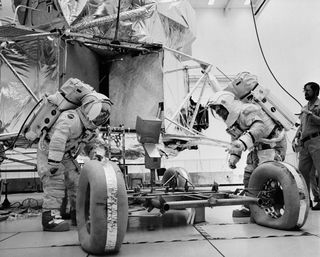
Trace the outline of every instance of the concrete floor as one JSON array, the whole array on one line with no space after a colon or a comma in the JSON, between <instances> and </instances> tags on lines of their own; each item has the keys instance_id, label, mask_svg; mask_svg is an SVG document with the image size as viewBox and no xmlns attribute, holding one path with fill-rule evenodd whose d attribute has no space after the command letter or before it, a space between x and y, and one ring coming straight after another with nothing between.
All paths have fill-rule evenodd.
<instances>
[{"instance_id":1,"label":"concrete floor","mask_svg":"<svg viewBox=\"0 0 320 257\"><path fill-rule=\"evenodd\" d=\"M143 211L133 213L129 218L127 231L120 251L116 256L142 257L146 256L159 257L167 256L184 257L207 257L223 256L232 257L277 257L288 256L311 257L320 256L320 211L310 211L308 220L300 231L284 231L267 228L251 223L249 218L232 219L231 215L232 210L238 206L228 206L224 207L206 208L206 222L195 225L187 225L188 211L184 210L178 211L170 211L160 218L157 211L147 213ZM78 257L90 256L81 249L78 238L76 227L72 227L72 231L56 233L42 231L40 216L10 220L0 222L0 256L17 257L41 257L74 256ZM11 202L15 200L13 196L8 196Z\"/></svg>"}]
</instances>

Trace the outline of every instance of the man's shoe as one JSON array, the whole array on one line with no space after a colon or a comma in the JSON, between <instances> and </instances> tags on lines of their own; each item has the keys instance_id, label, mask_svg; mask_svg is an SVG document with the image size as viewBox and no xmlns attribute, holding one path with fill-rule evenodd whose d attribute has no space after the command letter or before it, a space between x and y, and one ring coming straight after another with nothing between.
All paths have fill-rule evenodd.
<instances>
[{"instance_id":1,"label":"man's shoe","mask_svg":"<svg viewBox=\"0 0 320 257\"><path fill-rule=\"evenodd\" d=\"M312 208L312 210L320 210L320 202L317 202Z\"/></svg>"},{"instance_id":2,"label":"man's shoe","mask_svg":"<svg viewBox=\"0 0 320 257\"><path fill-rule=\"evenodd\" d=\"M53 210L49 211L44 211L42 214L42 223L43 229L44 231L57 232L61 232L70 230L70 228L69 223L61 218L60 213L58 210Z\"/></svg>"},{"instance_id":3,"label":"man's shoe","mask_svg":"<svg viewBox=\"0 0 320 257\"><path fill-rule=\"evenodd\" d=\"M251 214L250 210L244 207L240 209L233 210L232 217L239 218L250 217L251 215Z\"/></svg>"}]
</instances>

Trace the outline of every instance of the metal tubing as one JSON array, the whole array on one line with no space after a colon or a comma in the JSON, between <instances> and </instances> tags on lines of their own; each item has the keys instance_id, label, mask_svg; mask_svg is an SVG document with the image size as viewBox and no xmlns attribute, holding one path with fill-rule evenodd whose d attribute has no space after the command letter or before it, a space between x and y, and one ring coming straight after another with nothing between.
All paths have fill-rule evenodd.
<instances>
[{"instance_id":1,"label":"metal tubing","mask_svg":"<svg viewBox=\"0 0 320 257\"><path fill-rule=\"evenodd\" d=\"M57 36L60 34L56 32L45 32L43 33L37 33L24 35L13 37L12 40L24 40L28 39L27 40L31 38L35 38L52 36Z\"/></svg>"},{"instance_id":2,"label":"metal tubing","mask_svg":"<svg viewBox=\"0 0 320 257\"><path fill-rule=\"evenodd\" d=\"M114 39L113 41L117 41L118 37L119 23L120 18L120 14L121 0L118 0L118 8L117 12L116 25Z\"/></svg>"},{"instance_id":3,"label":"metal tubing","mask_svg":"<svg viewBox=\"0 0 320 257\"><path fill-rule=\"evenodd\" d=\"M186 57L191 60L198 62L200 64L202 64L208 66L211 64L209 63L208 63L192 56L179 51L168 47L167 46L163 46L163 48L169 51L184 57Z\"/></svg>"},{"instance_id":4,"label":"metal tubing","mask_svg":"<svg viewBox=\"0 0 320 257\"><path fill-rule=\"evenodd\" d=\"M176 175L172 175L169 179L169 180L166 181L163 185L164 188L175 176Z\"/></svg>"},{"instance_id":5,"label":"metal tubing","mask_svg":"<svg viewBox=\"0 0 320 257\"><path fill-rule=\"evenodd\" d=\"M194 125L196 118L197 115L200 107L200 101L202 98L204 92L205 86L206 85L204 82L201 88L201 91L199 96L198 99L196 106L196 107L192 116L192 119L189 125L189 129L192 129Z\"/></svg>"},{"instance_id":6,"label":"metal tubing","mask_svg":"<svg viewBox=\"0 0 320 257\"><path fill-rule=\"evenodd\" d=\"M24 5L18 5L15 9L15 11L13 21L15 23L17 23L18 9L20 8L24 8L29 9L40 12L42 11L35 8Z\"/></svg>"},{"instance_id":7,"label":"metal tubing","mask_svg":"<svg viewBox=\"0 0 320 257\"><path fill-rule=\"evenodd\" d=\"M37 172L37 168L33 168L35 169L23 169L17 170L19 169L11 170L0 169L0 173L14 173L29 172Z\"/></svg>"},{"instance_id":8,"label":"metal tubing","mask_svg":"<svg viewBox=\"0 0 320 257\"><path fill-rule=\"evenodd\" d=\"M162 47L167 50L177 54L181 56L183 56L189 59L197 62L206 66L212 66L212 65L206 62L181 52L170 48L165 46ZM222 87L220 86L218 81L215 76L212 78L210 78L209 73L210 70L209 69L207 73L206 71L204 75L208 78L207 80L209 84L213 90L213 92L221 91L222 89Z\"/></svg>"},{"instance_id":9,"label":"metal tubing","mask_svg":"<svg viewBox=\"0 0 320 257\"><path fill-rule=\"evenodd\" d=\"M235 205L252 204L257 204L261 201L260 200L259 198L251 197L240 197L242 198L230 199L221 199L211 198L207 200L196 200L184 201L166 202L163 207L165 211L167 211L171 209L192 208L206 207L221 206Z\"/></svg>"},{"instance_id":10,"label":"metal tubing","mask_svg":"<svg viewBox=\"0 0 320 257\"><path fill-rule=\"evenodd\" d=\"M13 161L11 162L16 162L31 166L36 167L37 167L37 164L28 162L26 161L13 158L7 157L0 157L6 160Z\"/></svg>"},{"instance_id":11,"label":"metal tubing","mask_svg":"<svg viewBox=\"0 0 320 257\"><path fill-rule=\"evenodd\" d=\"M7 65L14 74L20 81L36 102L39 102L39 99L37 97L28 86L23 80L21 77L12 66L9 62L3 55L4 54L0 53L0 57Z\"/></svg>"},{"instance_id":12,"label":"metal tubing","mask_svg":"<svg viewBox=\"0 0 320 257\"><path fill-rule=\"evenodd\" d=\"M206 78L207 73L211 71L212 65L208 65L206 69L202 75L196 83L193 88L185 97L183 101L177 109L170 119L173 120L175 120L176 116L180 113L180 111L185 103L187 102L192 95L193 93L198 87L201 81L205 78Z\"/></svg>"}]
</instances>

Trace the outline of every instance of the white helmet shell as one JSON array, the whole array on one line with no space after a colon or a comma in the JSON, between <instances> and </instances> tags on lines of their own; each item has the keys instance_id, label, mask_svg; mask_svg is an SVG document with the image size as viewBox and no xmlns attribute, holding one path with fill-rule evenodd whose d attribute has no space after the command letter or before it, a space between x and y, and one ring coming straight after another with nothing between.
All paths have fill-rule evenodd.
<instances>
[{"instance_id":1,"label":"white helmet shell","mask_svg":"<svg viewBox=\"0 0 320 257\"><path fill-rule=\"evenodd\" d=\"M110 115L110 111L112 103L109 98L102 94L95 92L94 92L86 96L85 97L82 102L82 107L81 105L80 110L86 118L96 126L99 126L103 124L108 120Z\"/></svg>"},{"instance_id":2,"label":"white helmet shell","mask_svg":"<svg viewBox=\"0 0 320 257\"><path fill-rule=\"evenodd\" d=\"M238 118L240 114L241 102L237 100L234 94L228 91L220 91L216 93L215 93L208 103L209 106L222 105L228 112L229 113L225 122L228 128L232 126Z\"/></svg>"}]
</instances>

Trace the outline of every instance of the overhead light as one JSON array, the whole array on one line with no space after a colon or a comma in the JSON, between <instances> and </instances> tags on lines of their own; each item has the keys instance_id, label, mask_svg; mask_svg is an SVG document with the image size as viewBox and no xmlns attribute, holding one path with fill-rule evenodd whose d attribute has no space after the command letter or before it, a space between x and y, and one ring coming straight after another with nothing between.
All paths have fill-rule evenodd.
<instances>
[{"instance_id":1,"label":"overhead light","mask_svg":"<svg viewBox=\"0 0 320 257\"><path fill-rule=\"evenodd\" d=\"M251 0L245 0L244 3L244 5L250 5Z\"/></svg>"},{"instance_id":2,"label":"overhead light","mask_svg":"<svg viewBox=\"0 0 320 257\"><path fill-rule=\"evenodd\" d=\"M212 5L210 6L214 5L215 0L208 0L208 5Z\"/></svg>"}]
</instances>

